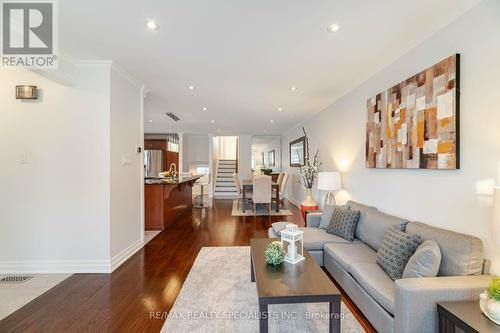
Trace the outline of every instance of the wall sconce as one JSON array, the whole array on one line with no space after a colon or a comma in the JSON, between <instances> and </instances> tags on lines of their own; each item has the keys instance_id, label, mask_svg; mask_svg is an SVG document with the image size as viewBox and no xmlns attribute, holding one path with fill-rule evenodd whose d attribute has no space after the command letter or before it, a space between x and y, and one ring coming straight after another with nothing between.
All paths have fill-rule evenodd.
<instances>
[{"instance_id":1,"label":"wall sconce","mask_svg":"<svg viewBox=\"0 0 500 333\"><path fill-rule=\"evenodd\" d=\"M29 85L19 85L17 86L16 87L16 99L23 99L21 100L28 99L37 99L38 97L38 93L37 86Z\"/></svg>"}]
</instances>

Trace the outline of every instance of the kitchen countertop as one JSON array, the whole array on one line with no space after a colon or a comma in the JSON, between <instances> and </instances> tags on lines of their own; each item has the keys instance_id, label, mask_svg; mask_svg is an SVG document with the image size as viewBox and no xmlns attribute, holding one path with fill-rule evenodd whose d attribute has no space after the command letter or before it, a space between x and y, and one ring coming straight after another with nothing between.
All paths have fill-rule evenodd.
<instances>
[{"instance_id":1,"label":"kitchen countertop","mask_svg":"<svg viewBox=\"0 0 500 333\"><path fill-rule=\"evenodd\" d=\"M200 175L198 176L183 177L173 178L145 178L144 182L146 186L147 185L175 185L182 184L188 182L195 181L203 176Z\"/></svg>"}]
</instances>

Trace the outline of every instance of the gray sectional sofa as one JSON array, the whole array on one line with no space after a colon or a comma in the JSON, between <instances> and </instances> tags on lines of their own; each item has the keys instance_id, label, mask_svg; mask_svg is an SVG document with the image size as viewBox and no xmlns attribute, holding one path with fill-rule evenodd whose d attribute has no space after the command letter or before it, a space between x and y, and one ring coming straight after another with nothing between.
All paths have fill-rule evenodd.
<instances>
[{"instance_id":1,"label":"gray sectional sofa","mask_svg":"<svg viewBox=\"0 0 500 333\"><path fill-rule=\"evenodd\" d=\"M407 221L401 218L386 214L373 207L351 201L346 204L348 209L361 211L355 234L356 238L351 242L326 232L325 229L319 228L322 217L322 212L314 212L307 215L306 227L301 228L304 232L304 248L310 252L321 266L325 267L375 328L380 332L386 333L391 332L438 332L436 305L439 301L475 300L488 285L492 277L486 274L488 270L487 263L484 258L482 241L474 237L430 226L423 223ZM393 281L376 262L377 250L387 230L393 225L406 223L406 232L420 235L422 241L432 239L438 243L441 250L442 258L437 277L427 278L409 278ZM279 237L271 227L268 233L270 238ZM273 225L277 230L280 226Z\"/></svg>"}]
</instances>

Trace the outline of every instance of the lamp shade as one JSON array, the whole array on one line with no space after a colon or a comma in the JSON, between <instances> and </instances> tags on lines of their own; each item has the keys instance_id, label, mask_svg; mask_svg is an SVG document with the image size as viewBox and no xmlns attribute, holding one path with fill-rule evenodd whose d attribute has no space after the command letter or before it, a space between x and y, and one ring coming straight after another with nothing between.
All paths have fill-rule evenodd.
<instances>
[{"instance_id":1,"label":"lamp shade","mask_svg":"<svg viewBox=\"0 0 500 333\"><path fill-rule=\"evenodd\" d=\"M496 244L500 245L500 187L496 186L494 189L493 213L492 229L492 233L493 239Z\"/></svg>"},{"instance_id":2,"label":"lamp shade","mask_svg":"<svg viewBox=\"0 0 500 333\"><path fill-rule=\"evenodd\" d=\"M332 191L336 191L341 189L341 177L340 172L320 172L318 176L318 190Z\"/></svg>"}]
</instances>

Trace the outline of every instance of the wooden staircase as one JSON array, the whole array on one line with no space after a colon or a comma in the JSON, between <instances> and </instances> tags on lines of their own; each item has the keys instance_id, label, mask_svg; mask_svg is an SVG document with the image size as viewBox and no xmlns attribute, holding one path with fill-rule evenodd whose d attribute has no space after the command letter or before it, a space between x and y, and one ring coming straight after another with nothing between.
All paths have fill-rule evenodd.
<instances>
[{"instance_id":1,"label":"wooden staircase","mask_svg":"<svg viewBox=\"0 0 500 333\"><path fill-rule=\"evenodd\" d=\"M233 173L237 172L237 160L219 160L218 164L217 175L215 183L215 190L214 197L217 198L228 198L226 199L236 198L238 195L236 187L234 181L233 177Z\"/></svg>"}]
</instances>

